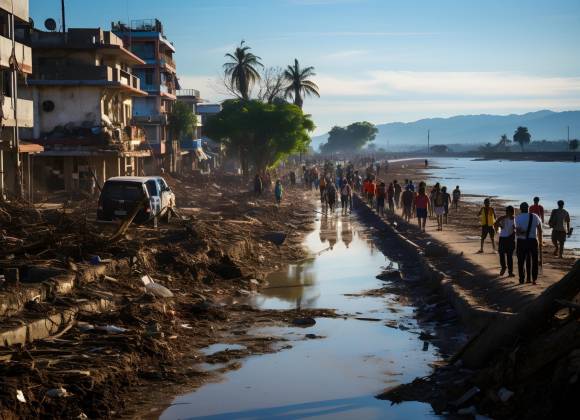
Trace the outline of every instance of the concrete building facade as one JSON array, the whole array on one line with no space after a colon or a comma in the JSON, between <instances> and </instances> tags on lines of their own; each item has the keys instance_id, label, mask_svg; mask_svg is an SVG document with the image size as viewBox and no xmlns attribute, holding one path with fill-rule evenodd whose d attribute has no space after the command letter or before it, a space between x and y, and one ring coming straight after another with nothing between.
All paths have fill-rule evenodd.
<instances>
[{"instance_id":1,"label":"concrete building facade","mask_svg":"<svg viewBox=\"0 0 580 420\"><path fill-rule=\"evenodd\" d=\"M175 50L173 45L164 34L162 23L158 19L133 20L128 24L120 22L112 22L112 31L121 38L132 52L143 60L143 64L135 66L134 70L136 75L140 78L142 89L148 93L148 97L133 97L133 120L146 131L147 140L155 158L153 164L164 167L168 171L172 172L180 170L180 149L178 139L173 138L169 124L168 116L172 111L173 105L176 100L176 91L179 87L176 75L176 65L173 57Z\"/></svg>"},{"instance_id":2,"label":"concrete building facade","mask_svg":"<svg viewBox=\"0 0 580 420\"><path fill-rule=\"evenodd\" d=\"M23 93L33 101L34 127L22 132L22 136L43 146L44 150L35 157L34 172L38 187L51 191L63 190L73 192L81 190L93 191L96 185L102 185L108 177L123 175L138 175L143 173L143 160L152 155L146 144L144 132L132 123L134 96L144 97L148 95L140 88L140 79L133 74L132 67L145 62L125 48L122 40L111 32L98 29L70 29L65 33L40 31L32 29L28 33L33 50L33 72Z\"/></svg>"},{"instance_id":3,"label":"concrete building facade","mask_svg":"<svg viewBox=\"0 0 580 420\"><path fill-rule=\"evenodd\" d=\"M24 82L24 78L32 73L32 50L19 35L17 29L19 25L27 25L29 20L29 7L28 0L0 0L0 200L9 195L25 197L31 191L29 160L30 154L42 151L41 147L21 142L19 134L21 128L29 128L33 126L33 103L31 99L26 97L19 88Z\"/></svg>"}]
</instances>

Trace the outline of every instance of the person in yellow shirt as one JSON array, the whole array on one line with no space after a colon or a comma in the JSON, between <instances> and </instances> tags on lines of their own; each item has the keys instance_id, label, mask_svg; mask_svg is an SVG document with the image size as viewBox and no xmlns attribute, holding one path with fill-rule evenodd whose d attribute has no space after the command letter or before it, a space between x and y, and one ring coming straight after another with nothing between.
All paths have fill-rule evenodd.
<instances>
[{"instance_id":1,"label":"person in yellow shirt","mask_svg":"<svg viewBox=\"0 0 580 420\"><path fill-rule=\"evenodd\" d=\"M495 210L491 207L490 199L486 198L484 201L484 206L480 210L478 214L480 218L481 230L481 244L480 249L477 253L484 253L483 248L485 239L489 235L491 240L492 246L494 252L496 251L494 238L495 234L495 229L494 225L496 220Z\"/></svg>"}]
</instances>

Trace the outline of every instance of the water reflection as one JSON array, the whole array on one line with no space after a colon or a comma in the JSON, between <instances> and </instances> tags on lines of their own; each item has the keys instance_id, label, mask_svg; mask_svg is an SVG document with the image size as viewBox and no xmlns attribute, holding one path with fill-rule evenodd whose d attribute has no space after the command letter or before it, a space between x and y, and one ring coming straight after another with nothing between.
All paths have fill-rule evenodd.
<instances>
[{"instance_id":1,"label":"water reflection","mask_svg":"<svg viewBox=\"0 0 580 420\"><path fill-rule=\"evenodd\" d=\"M280 301L287 303L283 307L288 308L292 307L298 309L316 307L321 294L318 275L322 273L324 281L334 281L329 275L328 266L339 268L351 259L355 263L363 260L367 253L374 257L376 253L373 243L364 235L359 235L360 226L355 224L351 217L347 215L323 215L318 222L318 233L308 238L307 243L312 255L309 259L305 260L298 264L288 266L287 271L281 271L270 274L267 278L269 285L263 289L260 295L254 298L254 305L264 308L269 307L269 303ZM384 259L381 253L379 258Z\"/></svg>"}]
</instances>

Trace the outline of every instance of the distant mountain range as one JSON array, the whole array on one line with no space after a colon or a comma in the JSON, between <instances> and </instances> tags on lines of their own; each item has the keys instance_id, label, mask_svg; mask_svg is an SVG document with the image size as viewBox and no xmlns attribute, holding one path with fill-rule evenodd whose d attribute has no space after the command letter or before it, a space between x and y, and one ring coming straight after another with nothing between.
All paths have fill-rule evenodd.
<instances>
[{"instance_id":1,"label":"distant mountain range","mask_svg":"<svg viewBox=\"0 0 580 420\"><path fill-rule=\"evenodd\" d=\"M574 127L577 134L580 129L580 111L572 111L556 112L548 110L541 110L520 115L512 114L504 116L496 115L464 115L445 118L430 118L408 123L396 122L376 125L379 131L374 142L377 147L388 147L392 150L425 145L427 140L427 130L430 130L431 145L440 144L480 144L497 142L502 134L507 134L510 139L518 126L527 126L532 136L532 141L545 140L561 140L566 138L567 134L566 127L571 126L571 138ZM312 138L312 147L318 151L318 147L327 141L328 133Z\"/></svg>"}]
</instances>

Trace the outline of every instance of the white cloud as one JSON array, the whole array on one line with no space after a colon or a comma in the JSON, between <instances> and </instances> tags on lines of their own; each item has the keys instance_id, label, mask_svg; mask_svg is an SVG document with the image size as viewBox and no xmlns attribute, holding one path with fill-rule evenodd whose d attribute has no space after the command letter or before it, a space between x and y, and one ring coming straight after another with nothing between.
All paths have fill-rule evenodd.
<instances>
[{"instance_id":1,"label":"white cloud","mask_svg":"<svg viewBox=\"0 0 580 420\"><path fill-rule=\"evenodd\" d=\"M539 76L508 72L429 72L407 71L374 71L361 74L360 78L345 78L321 74L316 79L321 89L321 94L328 96L391 96L405 94L412 94L427 97L438 96L449 96L488 97L494 96L531 97L543 96L549 97L580 95L580 77L561 77Z\"/></svg>"}]
</instances>

